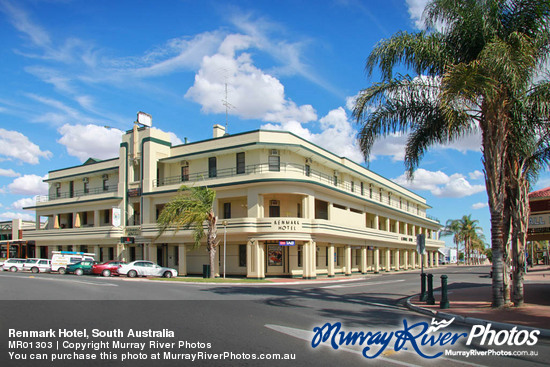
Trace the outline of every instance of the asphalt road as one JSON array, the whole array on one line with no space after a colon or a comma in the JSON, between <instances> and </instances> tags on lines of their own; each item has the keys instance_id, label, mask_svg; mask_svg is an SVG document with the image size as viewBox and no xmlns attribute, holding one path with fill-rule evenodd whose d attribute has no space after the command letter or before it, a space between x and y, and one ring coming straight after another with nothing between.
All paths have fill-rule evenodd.
<instances>
[{"instance_id":1,"label":"asphalt road","mask_svg":"<svg viewBox=\"0 0 550 367\"><path fill-rule=\"evenodd\" d=\"M97 365L120 365L122 356L139 358L139 353L147 358L125 361L121 365L181 365L182 361L167 358L194 354L198 360L184 364L216 366L317 366L362 364L392 366L436 365L461 366L527 366L548 365L550 350L549 341L539 340L535 346L481 346L477 340L467 347L465 336L454 345L437 343L434 347L422 344L420 338L396 344L398 333L417 323L431 324L431 319L409 311L403 306L405 298L419 292L419 271L397 273L374 275L348 281L314 282L276 284L199 284L86 276L0 272L0 360L3 365L23 366L64 365L78 366ZM458 267L450 266L432 270L436 282L441 274L448 274L451 303L453 287L472 287L489 284L488 267ZM313 331L327 323L334 325L340 324L344 336L352 331L375 334L360 345L340 345L340 337L323 339ZM446 350L465 352L473 349L478 352L499 353L523 351L537 353L533 356L453 356L444 354L434 359L422 358L419 353L431 356ZM44 354L49 358L56 353L60 358L77 357L72 352L95 354L96 360L31 361L31 353ZM10 330L55 330L55 337L28 339L8 334ZM169 330L174 336L135 337L127 335L130 330ZM454 335L471 332L471 326L453 324L433 334L448 333ZM37 344L38 349L9 347L9 341L53 342L52 346ZM87 330L88 338L59 336L59 329L74 330ZM57 345L61 343L96 342L109 342L108 347L89 344L80 352L74 344ZM93 328L104 332L120 330L123 336L92 337ZM115 341L146 344L142 351L131 344L125 348L113 345ZM276 353L291 360L261 360L252 358L267 358L266 353ZM417 335L423 324L409 330L411 335ZM383 349L376 358L366 359L363 352L370 356ZM151 360L157 352L161 358L160 364ZM151 341L174 344L155 345L149 345ZM319 341L317 348L311 347L314 341ZM224 359L212 360L215 354ZM390 341L384 350L384 340Z\"/></svg>"}]
</instances>

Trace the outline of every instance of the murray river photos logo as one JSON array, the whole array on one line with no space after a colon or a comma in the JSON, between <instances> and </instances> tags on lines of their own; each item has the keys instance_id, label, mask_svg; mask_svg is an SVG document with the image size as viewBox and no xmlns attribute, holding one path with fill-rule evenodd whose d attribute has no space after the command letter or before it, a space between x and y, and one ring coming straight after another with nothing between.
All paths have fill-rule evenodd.
<instances>
[{"instance_id":1,"label":"murray river photos logo","mask_svg":"<svg viewBox=\"0 0 550 367\"><path fill-rule=\"evenodd\" d=\"M438 321L432 319L431 325L426 322L420 322L412 324L403 318L403 328L395 331L344 331L340 322L325 324L321 327L315 327L311 344L314 349L321 344L328 345L337 350L343 346L363 346L362 354L365 358L372 359L376 358L389 347L395 351L406 350L413 350L420 356L427 359L434 359L444 354L444 350L438 350L438 347L447 347L455 345L459 340L463 339L468 347L473 342L489 346L498 346L507 345L512 346L535 345L538 340L539 330L519 330L515 327L511 330L503 330L497 331L491 329L491 324L483 325L474 325L469 333L460 333L443 330L453 323L454 318L448 321L444 320Z\"/></svg>"}]
</instances>

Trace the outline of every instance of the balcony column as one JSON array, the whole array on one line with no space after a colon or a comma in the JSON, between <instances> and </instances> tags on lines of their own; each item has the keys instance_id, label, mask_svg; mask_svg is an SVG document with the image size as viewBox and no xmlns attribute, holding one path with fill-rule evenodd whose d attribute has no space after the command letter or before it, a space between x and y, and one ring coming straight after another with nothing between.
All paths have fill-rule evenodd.
<instances>
[{"instance_id":1,"label":"balcony column","mask_svg":"<svg viewBox=\"0 0 550 367\"><path fill-rule=\"evenodd\" d=\"M400 224L398 220L396 220L395 225L395 231L398 235L400 232Z\"/></svg>"},{"instance_id":2,"label":"balcony column","mask_svg":"<svg viewBox=\"0 0 550 367\"><path fill-rule=\"evenodd\" d=\"M394 257L395 271L399 271L400 269L400 251L399 249L395 249L394 252Z\"/></svg>"},{"instance_id":3,"label":"balcony column","mask_svg":"<svg viewBox=\"0 0 550 367\"><path fill-rule=\"evenodd\" d=\"M178 275L184 276L187 275L187 259L186 246L185 244L182 244L178 245Z\"/></svg>"},{"instance_id":4,"label":"balcony column","mask_svg":"<svg viewBox=\"0 0 550 367\"><path fill-rule=\"evenodd\" d=\"M345 246L344 255L345 276L351 276L352 272L352 252L350 244Z\"/></svg>"},{"instance_id":5,"label":"balcony column","mask_svg":"<svg viewBox=\"0 0 550 367\"><path fill-rule=\"evenodd\" d=\"M403 232L407 237L408 233L408 224L409 223L405 222L403 224Z\"/></svg>"},{"instance_id":6,"label":"balcony column","mask_svg":"<svg viewBox=\"0 0 550 367\"><path fill-rule=\"evenodd\" d=\"M328 252L328 277L334 277L335 275L335 248L333 243L329 243Z\"/></svg>"},{"instance_id":7,"label":"balcony column","mask_svg":"<svg viewBox=\"0 0 550 367\"><path fill-rule=\"evenodd\" d=\"M333 203L328 203L327 208L327 214L328 220L333 220L332 216L333 208Z\"/></svg>"},{"instance_id":8,"label":"balcony column","mask_svg":"<svg viewBox=\"0 0 550 367\"><path fill-rule=\"evenodd\" d=\"M380 254L379 247L375 247L373 251L373 263L374 269L373 269L375 274L378 274L380 270Z\"/></svg>"},{"instance_id":9,"label":"balcony column","mask_svg":"<svg viewBox=\"0 0 550 367\"><path fill-rule=\"evenodd\" d=\"M391 270L391 252L390 248L386 248L385 251L385 271L388 272Z\"/></svg>"},{"instance_id":10,"label":"balcony column","mask_svg":"<svg viewBox=\"0 0 550 367\"><path fill-rule=\"evenodd\" d=\"M390 232L391 231L390 224L390 218L388 217L386 217L385 224L386 228L385 226L386 231Z\"/></svg>"},{"instance_id":11,"label":"balcony column","mask_svg":"<svg viewBox=\"0 0 550 367\"><path fill-rule=\"evenodd\" d=\"M362 274L366 274L368 270L368 256L367 247L365 246L363 246L360 251L361 251L361 260L360 264L361 264L360 270Z\"/></svg>"},{"instance_id":12,"label":"balcony column","mask_svg":"<svg viewBox=\"0 0 550 367\"><path fill-rule=\"evenodd\" d=\"M311 195L308 195L303 198L302 202L303 212L302 214L304 218L310 219L314 219L315 217L315 197Z\"/></svg>"},{"instance_id":13,"label":"balcony column","mask_svg":"<svg viewBox=\"0 0 550 367\"><path fill-rule=\"evenodd\" d=\"M379 217L378 215L374 215L374 229L379 230Z\"/></svg>"},{"instance_id":14,"label":"balcony column","mask_svg":"<svg viewBox=\"0 0 550 367\"><path fill-rule=\"evenodd\" d=\"M407 250L403 250L403 264L404 270L408 270L409 269L408 252Z\"/></svg>"},{"instance_id":15,"label":"balcony column","mask_svg":"<svg viewBox=\"0 0 550 367\"><path fill-rule=\"evenodd\" d=\"M94 227L99 227L101 225L100 220L100 211L98 210L94 210Z\"/></svg>"}]
</instances>

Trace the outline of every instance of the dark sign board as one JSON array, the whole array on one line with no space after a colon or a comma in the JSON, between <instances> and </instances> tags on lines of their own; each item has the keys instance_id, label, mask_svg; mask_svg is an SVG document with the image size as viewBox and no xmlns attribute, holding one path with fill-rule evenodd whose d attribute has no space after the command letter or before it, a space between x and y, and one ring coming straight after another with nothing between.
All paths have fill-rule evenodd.
<instances>
[{"instance_id":1,"label":"dark sign board","mask_svg":"<svg viewBox=\"0 0 550 367\"><path fill-rule=\"evenodd\" d=\"M279 246L293 246L295 245L295 241L293 240L280 240L279 242Z\"/></svg>"}]
</instances>

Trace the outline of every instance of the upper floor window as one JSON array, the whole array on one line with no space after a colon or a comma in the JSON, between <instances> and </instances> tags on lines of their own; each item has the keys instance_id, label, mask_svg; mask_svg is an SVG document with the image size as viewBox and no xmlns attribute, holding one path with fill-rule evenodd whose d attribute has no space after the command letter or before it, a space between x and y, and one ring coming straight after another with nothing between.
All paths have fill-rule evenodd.
<instances>
[{"instance_id":1,"label":"upper floor window","mask_svg":"<svg viewBox=\"0 0 550 367\"><path fill-rule=\"evenodd\" d=\"M61 188L60 184L56 184L55 191L56 198L59 198L61 195Z\"/></svg>"},{"instance_id":2,"label":"upper floor window","mask_svg":"<svg viewBox=\"0 0 550 367\"><path fill-rule=\"evenodd\" d=\"M229 202L223 204L223 209L224 219L230 219L231 217L231 203Z\"/></svg>"},{"instance_id":3,"label":"upper floor window","mask_svg":"<svg viewBox=\"0 0 550 367\"><path fill-rule=\"evenodd\" d=\"M103 178L103 190L106 191L109 189L108 180L108 176L104 175Z\"/></svg>"},{"instance_id":4,"label":"upper floor window","mask_svg":"<svg viewBox=\"0 0 550 367\"><path fill-rule=\"evenodd\" d=\"M334 186L337 186L338 184L338 177L335 173L333 177L333 182Z\"/></svg>"},{"instance_id":5,"label":"upper floor window","mask_svg":"<svg viewBox=\"0 0 550 367\"><path fill-rule=\"evenodd\" d=\"M311 166L308 164L306 164L305 167L305 175L309 177L311 174Z\"/></svg>"},{"instance_id":6,"label":"upper floor window","mask_svg":"<svg viewBox=\"0 0 550 367\"><path fill-rule=\"evenodd\" d=\"M210 178L215 177L217 177L217 161L216 157L210 157L208 161L208 168L209 176Z\"/></svg>"},{"instance_id":7,"label":"upper floor window","mask_svg":"<svg viewBox=\"0 0 550 367\"><path fill-rule=\"evenodd\" d=\"M88 180L87 180L83 182L84 186L84 193L87 194L89 193L89 184Z\"/></svg>"},{"instance_id":8,"label":"upper floor window","mask_svg":"<svg viewBox=\"0 0 550 367\"><path fill-rule=\"evenodd\" d=\"M351 181L351 192L354 192L355 186L354 181Z\"/></svg>"},{"instance_id":9,"label":"upper floor window","mask_svg":"<svg viewBox=\"0 0 550 367\"><path fill-rule=\"evenodd\" d=\"M278 155L270 155L268 159L269 171L279 172L280 170L280 156Z\"/></svg>"},{"instance_id":10,"label":"upper floor window","mask_svg":"<svg viewBox=\"0 0 550 367\"><path fill-rule=\"evenodd\" d=\"M245 154L244 152L240 152L236 154L236 173L239 174L244 174L246 170L245 165Z\"/></svg>"},{"instance_id":11,"label":"upper floor window","mask_svg":"<svg viewBox=\"0 0 550 367\"><path fill-rule=\"evenodd\" d=\"M362 181L360 184L360 192L363 197L364 194L364 184Z\"/></svg>"},{"instance_id":12,"label":"upper floor window","mask_svg":"<svg viewBox=\"0 0 550 367\"><path fill-rule=\"evenodd\" d=\"M185 181L189 181L189 165L187 164L181 167L181 178L182 182Z\"/></svg>"}]
</instances>

